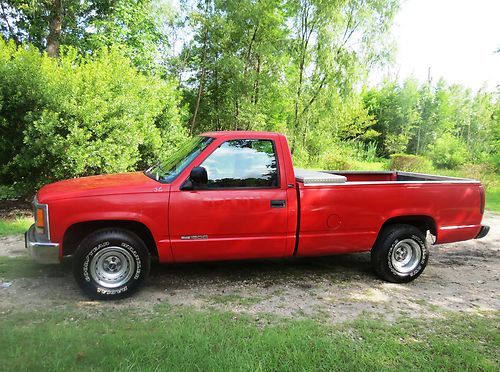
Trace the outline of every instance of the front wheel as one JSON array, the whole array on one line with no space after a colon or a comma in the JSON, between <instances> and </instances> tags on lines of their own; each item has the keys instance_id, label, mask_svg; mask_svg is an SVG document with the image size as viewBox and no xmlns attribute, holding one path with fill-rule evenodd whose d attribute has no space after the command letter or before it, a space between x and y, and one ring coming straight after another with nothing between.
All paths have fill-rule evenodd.
<instances>
[{"instance_id":1,"label":"front wheel","mask_svg":"<svg viewBox=\"0 0 500 372\"><path fill-rule=\"evenodd\" d=\"M373 268L380 277L390 282L399 283L404 283L409 282L415 279L422 273L426 266L428 261L428 250L425 235L421 230L412 225L400 224L395 224L384 228L371 252L371 259Z\"/></svg>"},{"instance_id":2,"label":"front wheel","mask_svg":"<svg viewBox=\"0 0 500 372\"><path fill-rule=\"evenodd\" d=\"M150 258L149 253L143 241L135 234L129 231L121 229L103 229L90 234L81 242L73 259L73 273L77 283L88 296L94 299L114 300L130 296L148 276L150 267Z\"/></svg>"}]
</instances>

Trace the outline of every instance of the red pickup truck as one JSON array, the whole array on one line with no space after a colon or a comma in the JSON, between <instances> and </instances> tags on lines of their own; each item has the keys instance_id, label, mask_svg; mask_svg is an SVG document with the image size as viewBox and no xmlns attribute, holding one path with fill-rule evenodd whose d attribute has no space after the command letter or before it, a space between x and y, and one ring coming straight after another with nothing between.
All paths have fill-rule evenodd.
<instances>
[{"instance_id":1,"label":"red pickup truck","mask_svg":"<svg viewBox=\"0 0 500 372\"><path fill-rule=\"evenodd\" d=\"M481 225L485 202L484 190L479 181L404 172L308 171L293 168L286 136L276 133L238 131L205 133L192 139L175 156L142 172L138 172L77 178L46 185L40 189L34 201L35 224L26 232L26 245L34 258L43 263L56 263L72 255L74 275L78 284L90 298L113 299L129 296L147 278L152 257L162 263L317 256L370 251L374 270L383 279L393 282L409 282L421 274L428 262L428 232L434 236L434 243L446 243L484 237L490 228Z\"/></svg>"}]
</instances>

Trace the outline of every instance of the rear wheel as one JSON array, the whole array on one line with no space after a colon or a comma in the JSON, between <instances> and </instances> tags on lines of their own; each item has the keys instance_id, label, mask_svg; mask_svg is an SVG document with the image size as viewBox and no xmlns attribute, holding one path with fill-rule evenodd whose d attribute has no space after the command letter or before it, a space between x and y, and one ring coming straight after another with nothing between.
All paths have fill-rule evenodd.
<instances>
[{"instance_id":1,"label":"rear wheel","mask_svg":"<svg viewBox=\"0 0 500 372\"><path fill-rule=\"evenodd\" d=\"M400 224L395 224L384 228L371 252L371 259L373 268L380 277L388 281L396 283L402 283L409 282L415 279L422 273L426 266L428 261L428 250L424 232L412 225Z\"/></svg>"},{"instance_id":2,"label":"rear wheel","mask_svg":"<svg viewBox=\"0 0 500 372\"><path fill-rule=\"evenodd\" d=\"M127 297L137 290L140 285L148 276L150 267L150 258L149 253L144 243L135 233L122 229L103 229L90 234L80 243L73 259L73 273L78 284L89 297L96 299L113 300Z\"/></svg>"}]
</instances>

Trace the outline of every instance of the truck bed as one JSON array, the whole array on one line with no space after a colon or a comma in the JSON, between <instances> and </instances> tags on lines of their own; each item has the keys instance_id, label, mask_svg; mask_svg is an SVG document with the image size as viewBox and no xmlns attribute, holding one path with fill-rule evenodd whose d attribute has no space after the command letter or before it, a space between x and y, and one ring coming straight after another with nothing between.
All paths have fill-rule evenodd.
<instances>
[{"instance_id":1,"label":"truck bed","mask_svg":"<svg viewBox=\"0 0 500 372\"><path fill-rule=\"evenodd\" d=\"M370 250L384 224L390 221L408 222L408 218L423 219L428 222L432 232L436 237L436 244L471 239L477 236L481 228L480 222L484 205L484 191L479 181L474 180L415 173L394 171L303 171L298 169L296 177L300 205L299 228L299 240L296 254L300 256L308 256L345 253Z\"/></svg>"},{"instance_id":2,"label":"truck bed","mask_svg":"<svg viewBox=\"0 0 500 372\"><path fill-rule=\"evenodd\" d=\"M317 171L305 170L296 168L295 171L297 181L302 183L307 186L312 185L319 185L336 184L356 182L367 182L386 183L391 182L420 183L424 182L443 183L479 183L479 181L471 179L442 176L411 172L391 171L343 171L331 170Z\"/></svg>"}]
</instances>

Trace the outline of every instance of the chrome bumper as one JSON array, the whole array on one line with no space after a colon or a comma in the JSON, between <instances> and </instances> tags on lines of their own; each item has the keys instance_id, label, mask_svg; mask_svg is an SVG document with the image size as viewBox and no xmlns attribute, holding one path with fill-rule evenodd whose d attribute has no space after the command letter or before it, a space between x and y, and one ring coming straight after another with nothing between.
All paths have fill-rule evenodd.
<instances>
[{"instance_id":1,"label":"chrome bumper","mask_svg":"<svg viewBox=\"0 0 500 372\"><path fill-rule=\"evenodd\" d=\"M33 259L40 263L47 264L52 264L59 263L59 244L48 241L47 242L37 241L37 237L35 233L35 227L33 224L25 234L25 245Z\"/></svg>"}]
</instances>

